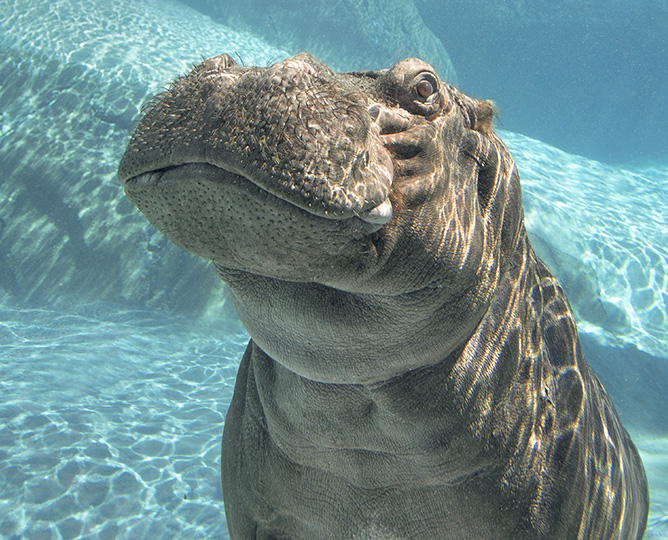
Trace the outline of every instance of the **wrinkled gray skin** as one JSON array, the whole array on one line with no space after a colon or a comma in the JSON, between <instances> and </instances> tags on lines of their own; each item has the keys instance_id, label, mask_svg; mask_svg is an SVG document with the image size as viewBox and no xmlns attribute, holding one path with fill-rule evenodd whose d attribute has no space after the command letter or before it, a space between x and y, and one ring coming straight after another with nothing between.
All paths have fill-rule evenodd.
<instances>
[{"instance_id":1,"label":"wrinkled gray skin","mask_svg":"<svg viewBox=\"0 0 668 540\"><path fill-rule=\"evenodd\" d=\"M237 66L227 54L205 61L153 101L137 128L118 171L128 197L171 241L215 263L216 271L230 285L240 316L252 338L241 363L223 437L222 473L226 513L231 539L422 539L638 539L645 527L648 505L646 478L638 454L601 385L583 359L573 317L560 285L531 249L524 230L519 181L511 156L492 130L493 108L489 102L472 100L440 81L430 66L417 59L406 59L388 70L337 74L305 53L266 68Z\"/></svg>"}]
</instances>

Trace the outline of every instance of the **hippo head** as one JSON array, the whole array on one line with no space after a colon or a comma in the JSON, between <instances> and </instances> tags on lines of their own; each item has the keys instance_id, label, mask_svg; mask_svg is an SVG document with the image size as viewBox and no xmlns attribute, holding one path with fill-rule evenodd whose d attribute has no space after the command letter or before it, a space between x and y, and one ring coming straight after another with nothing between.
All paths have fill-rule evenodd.
<instances>
[{"instance_id":1,"label":"hippo head","mask_svg":"<svg viewBox=\"0 0 668 540\"><path fill-rule=\"evenodd\" d=\"M492 130L493 107L490 102L471 99L442 81L428 63L410 57L385 70L337 73L305 53L265 68L238 66L228 54L202 62L148 105L118 169L127 196L149 220L176 244L215 263L220 276L233 286L242 277L246 284L274 279L284 283L317 284L348 293L394 296L427 290L436 303L457 305L457 328L453 328L453 342L459 341L480 320L519 240L523 224L519 183L511 156Z\"/></svg>"},{"instance_id":2,"label":"hippo head","mask_svg":"<svg viewBox=\"0 0 668 540\"><path fill-rule=\"evenodd\" d=\"M433 284L470 269L474 280L481 267L494 273L517 232L521 216L519 189L510 157L491 131L493 109L490 102L471 100L440 80L429 65L418 59L405 59L389 70L337 74L305 53L265 68L241 67L227 54L205 61L155 99L139 124L118 170L127 195L154 225L178 245L225 268L294 281L317 282L348 290L401 292ZM387 279L388 267L407 257L415 258L411 274Z\"/></svg>"}]
</instances>

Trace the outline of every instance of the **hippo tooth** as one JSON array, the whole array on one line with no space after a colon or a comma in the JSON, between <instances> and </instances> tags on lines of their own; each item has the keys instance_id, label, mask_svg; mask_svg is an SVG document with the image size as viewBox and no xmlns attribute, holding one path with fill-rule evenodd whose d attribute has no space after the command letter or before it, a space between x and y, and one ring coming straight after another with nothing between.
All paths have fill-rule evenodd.
<instances>
[{"instance_id":1,"label":"hippo tooth","mask_svg":"<svg viewBox=\"0 0 668 540\"><path fill-rule=\"evenodd\" d=\"M385 200L384 202L369 210L360 214L359 218L367 223L384 225L389 222L392 216L392 206L389 200Z\"/></svg>"}]
</instances>

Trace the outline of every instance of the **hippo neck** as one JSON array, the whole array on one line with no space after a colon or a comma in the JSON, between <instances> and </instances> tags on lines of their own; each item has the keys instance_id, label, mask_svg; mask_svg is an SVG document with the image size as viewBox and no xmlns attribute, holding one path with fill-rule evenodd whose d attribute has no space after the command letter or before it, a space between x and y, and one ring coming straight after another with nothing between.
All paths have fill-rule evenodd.
<instances>
[{"instance_id":1,"label":"hippo neck","mask_svg":"<svg viewBox=\"0 0 668 540\"><path fill-rule=\"evenodd\" d=\"M380 488L400 483L419 486L426 481L437 484L457 484L493 466L504 468L517 450L506 442L517 440L511 432L526 424L524 416L537 408L525 406L513 427L497 415L520 370L526 337L533 332L525 317L526 293L534 281L517 279L517 274L535 262L529 243L522 241L506 277L499 286L494 303L468 337L442 354L437 347L445 334L437 328L452 314L442 315L444 307L437 308L437 297L430 298L426 291L385 299L360 295L328 296L341 291L302 284L293 284L303 292L264 289L267 313L274 310L278 332L290 324L304 324L293 317L280 318L279 310L292 297L295 311L313 308L296 303L296 299L325 294L319 305L327 301L349 302L335 307L354 321L346 328L338 317L338 329L339 349L333 351L317 350L316 344L324 344L323 335L301 333L269 354L256 342L251 344L244 361L249 362L248 395L263 412L263 421L273 440L292 462L324 469L362 487ZM348 361L346 354L359 355L358 365L348 365L347 380L334 384L317 380L288 368L274 357L292 353L292 346L307 349L325 363L339 366ZM225 275L233 290L244 321L253 336L255 325L266 324L270 317L254 319L242 278ZM413 332L398 336L403 317L416 317L410 304L430 307L419 324L404 324ZM398 375L381 379L381 371L376 370L374 379L356 383L352 379L370 378L378 363L391 364ZM448 459L439 454L432 463L428 452L416 452L416 440L427 447L440 446ZM499 317L511 317L518 332L498 332ZM393 466L377 468L367 457L382 453ZM355 311L380 307L383 312L363 321ZM422 364L404 370L407 357L421 358ZM369 342L378 341L374 346L386 348L369 358ZM365 337L364 341L341 341L352 334ZM490 447L495 446L496 459L490 459ZM302 313L305 320L314 314Z\"/></svg>"},{"instance_id":2,"label":"hippo neck","mask_svg":"<svg viewBox=\"0 0 668 540\"><path fill-rule=\"evenodd\" d=\"M480 318L458 323L456 328L451 327L453 318L462 321L466 317L456 315L469 301L465 298L455 298L445 289L429 288L394 296L350 293L315 283L289 282L216 267L219 275L231 288L239 315L255 344L278 363L301 376L318 382L342 384L370 384L386 380L416 368L439 363L473 333Z\"/></svg>"}]
</instances>

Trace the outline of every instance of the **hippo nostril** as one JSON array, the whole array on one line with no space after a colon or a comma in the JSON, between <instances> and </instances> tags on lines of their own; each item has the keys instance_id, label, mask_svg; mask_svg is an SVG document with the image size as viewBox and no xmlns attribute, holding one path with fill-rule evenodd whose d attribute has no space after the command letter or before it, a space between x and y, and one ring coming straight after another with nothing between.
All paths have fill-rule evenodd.
<instances>
[{"instance_id":1,"label":"hippo nostril","mask_svg":"<svg viewBox=\"0 0 668 540\"><path fill-rule=\"evenodd\" d=\"M368 112L372 119L372 122L376 122L378 119L380 115L381 109L380 111L380 106L375 103L368 107Z\"/></svg>"},{"instance_id":2,"label":"hippo nostril","mask_svg":"<svg viewBox=\"0 0 668 540\"><path fill-rule=\"evenodd\" d=\"M291 59L284 64L285 66L296 70L305 72L312 76L317 76L317 73L314 67L304 61Z\"/></svg>"},{"instance_id":3,"label":"hippo nostril","mask_svg":"<svg viewBox=\"0 0 668 540\"><path fill-rule=\"evenodd\" d=\"M370 159L368 150L364 150L364 151L359 153L355 160L354 165L355 165L360 169L364 169L368 167Z\"/></svg>"}]
</instances>

